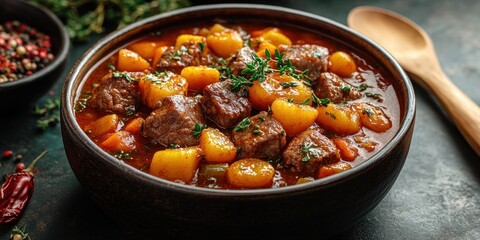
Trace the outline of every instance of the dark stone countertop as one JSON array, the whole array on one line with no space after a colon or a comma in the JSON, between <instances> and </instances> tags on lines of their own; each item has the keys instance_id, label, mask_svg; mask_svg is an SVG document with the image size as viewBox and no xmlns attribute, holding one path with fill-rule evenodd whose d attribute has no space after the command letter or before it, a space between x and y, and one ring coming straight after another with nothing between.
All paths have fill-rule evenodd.
<instances>
[{"instance_id":1,"label":"dark stone countertop","mask_svg":"<svg viewBox=\"0 0 480 240\"><path fill-rule=\"evenodd\" d=\"M405 165L396 182L381 203L361 221L333 239L480 239L480 159L470 147L431 95L414 83L417 100L417 119L410 152ZM40 171L36 174L36 183L34 195L22 217L15 225L25 225L33 240L50 239L124 239L122 230L95 206L82 190L67 162L58 125L50 128L46 131L38 131L35 126L36 117L32 115L31 107L12 113L0 113L0 151L11 149L23 155L24 162L29 162L44 149L49 149L49 154L36 165ZM423 27L431 36L445 72L455 84L480 105L480 1L470 0L451 1L447 0L382 0L350 1L328 0L324 1L304 0L282 0L271 4L289 7L317 14L345 24L348 12L358 5L372 5L386 8L404 15ZM75 61L99 38L92 38L88 43L74 44L64 77ZM1 159L0 174L12 173L15 165L12 160ZM12 225L0 226L0 239L8 239ZM53 97L60 97L63 76L52 89ZM52 97L46 94L38 103ZM270 3L264 0L255 3Z\"/></svg>"}]
</instances>

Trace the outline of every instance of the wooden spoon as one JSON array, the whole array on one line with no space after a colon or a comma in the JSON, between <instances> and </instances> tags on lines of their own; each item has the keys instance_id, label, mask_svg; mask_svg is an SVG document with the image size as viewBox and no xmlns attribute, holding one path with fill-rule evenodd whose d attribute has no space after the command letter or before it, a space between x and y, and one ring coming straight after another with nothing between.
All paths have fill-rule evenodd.
<instances>
[{"instance_id":1,"label":"wooden spoon","mask_svg":"<svg viewBox=\"0 0 480 240\"><path fill-rule=\"evenodd\" d=\"M354 29L375 41L382 46L393 55L406 72L419 84L427 90L434 94L458 128L464 137L476 153L480 156L480 107L474 102L452 83L443 71L438 61L432 41L425 31L419 26L407 18L395 13L381 8L365 6L360 6L351 10L348 16L347 21L348 25Z\"/></svg>"}]
</instances>

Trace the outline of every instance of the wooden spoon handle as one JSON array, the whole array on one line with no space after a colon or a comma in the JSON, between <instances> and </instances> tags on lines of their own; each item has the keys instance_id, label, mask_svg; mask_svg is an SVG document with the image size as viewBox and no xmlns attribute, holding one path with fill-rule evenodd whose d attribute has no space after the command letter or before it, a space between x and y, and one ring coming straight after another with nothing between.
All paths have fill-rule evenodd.
<instances>
[{"instance_id":1,"label":"wooden spoon handle","mask_svg":"<svg viewBox=\"0 0 480 240\"><path fill-rule=\"evenodd\" d=\"M480 107L461 91L458 87L453 84L442 70L438 70L436 71L432 71L428 74L422 74L424 79L426 80L427 86L437 97L439 101L443 106L446 111L456 125L463 136L479 157L480 155Z\"/></svg>"}]
</instances>

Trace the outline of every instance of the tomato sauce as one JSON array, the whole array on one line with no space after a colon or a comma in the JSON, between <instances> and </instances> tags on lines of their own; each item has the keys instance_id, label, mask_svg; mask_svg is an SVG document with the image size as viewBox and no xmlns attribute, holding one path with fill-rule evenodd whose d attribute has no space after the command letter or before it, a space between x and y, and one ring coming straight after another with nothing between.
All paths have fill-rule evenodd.
<instances>
[{"instance_id":1,"label":"tomato sauce","mask_svg":"<svg viewBox=\"0 0 480 240\"><path fill-rule=\"evenodd\" d=\"M320 125L323 134L329 138L339 150L341 158L337 164L322 164L324 173L320 174L318 169L313 173L295 172L284 166L281 158L273 159L261 159L269 163L274 169L274 174L269 184L258 187L263 188L278 188L307 182L345 170L339 163L344 163L350 167L354 167L368 159L382 148L394 135L398 129L400 117L400 108L395 90L390 82L390 77L383 69L379 68L380 64L373 61L359 50L326 37L296 29L283 27L276 30L291 41L291 45L302 45L306 44L322 46L328 49L329 55L342 51L352 58L355 65L355 71L349 76L341 77L344 81L352 86L361 93L361 97L338 104L346 106L350 109L355 109L356 103L365 103L379 111L383 117L389 121L389 127L381 130L369 128L363 123L360 130L352 134L348 134L332 131ZM114 52L98 65L87 78L76 104L76 119L81 128L85 130L93 142L102 148L104 142L116 132L121 131L134 120L140 118L144 120L154 111L141 100L134 112L126 114L116 114L118 118L113 130L93 137L88 127L102 117L115 113L100 110L91 104L92 91L100 84L104 76L115 71L120 57L118 52ZM129 151L115 151L103 148L111 155L139 170L149 173L155 153L169 148L159 144L155 144L142 134L141 130L130 132L131 142L125 144L133 144L135 150ZM226 176L226 172L232 163L208 163L203 157L200 150L200 159L193 176L189 181L173 180L174 181L201 187L229 189L243 189L252 187L244 187L231 184ZM175 46L178 36L183 34L208 36L214 23L195 26L185 26L166 30L160 33L153 33L122 48L135 49L135 43L143 42L154 50L164 46ZM257 47L260 36L274 27L260 24L222 24L223 26L241 33L244 45ZM377 116L365 110L356 112L361 117ZM148 57L141 57L150 64L154 59L153 53L147 53ZM232 128L226 129L219 128L225 135L231 137ZM186 95L194 96L203 92L189 90ZM205 127L218 128L214 123L208 120ZM151 73L156 71L155 67L149 67L144 73ZM261 111L257 109L252 109L252 116ZM286 136L287 145L294 136ZM317 121L312 125L319 125Z\"/></svg>"}]
</instances>

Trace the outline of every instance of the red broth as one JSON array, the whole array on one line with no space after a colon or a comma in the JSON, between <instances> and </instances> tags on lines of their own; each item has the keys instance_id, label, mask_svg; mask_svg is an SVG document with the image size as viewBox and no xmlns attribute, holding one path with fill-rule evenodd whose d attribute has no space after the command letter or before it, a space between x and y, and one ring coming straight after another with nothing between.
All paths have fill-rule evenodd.
<instances>
[{"instance_id":1,"label":"red broth","mask_svg":"<svg viewBox=\"0 0 480 240\"><path fill-rule=\"evenodd\" d=\"M308 106L319 113L308 129L316 129L329 139L331 146L335 147L335 152L330 154L334 160L321 160L306 170L301 167L317 157L318 152L309 152L309 148L321 148L315 144L303 144L299 152L301 161L297 161L300 170L286 163L282 155L289 145L298 134L284 136L285 140L278 155L274 157L252 157L266 163L273 171L266 177L255 171L254 166L240 166L240 170L233 170L232 164L242 159L239 147L234 145L238 151L233 160L223 163L209 161L205 159L205 154L199 143L188 146L172 146L178 150L195 148L196 157L193 164L193 173L188 173L185 181L185 174L180 173L178 179L171 175L162 173L152 173L151 166L155 153L168 150L170 146L153 142L145 133L145 120L155 110L144 101L149 98L141 95L137 97L135 111L119 113L114 110L102 109L92 103L92 92L102 84L101 80L105 75L115 73L130 73L118 69L120 57L118 51L107 57L105 62L99 64L88 77L83 87L81 95L77 101L75 110L77 122L93 142L118 159L142 171L177 182L202 187L226 189L269 188L278 188L311 181L353 168L366 160L377 152L391 139L398 129L400 118L399 104L395 90L389 81L390 76L376 66L381 65L364 56L362 52L328 38L299 30L285 27L272 30L271 26L251 24L222 24L226 28L234 30L241 34L244 46L249 46L261 57L266 57L265 51L259 47L263 41L264 45L279 49L275 41L290 40L292 45L316 45L328 49L326 72L334 71L338 73L349 68L343 65L339 68L332 67L332 59L333 54L340 51L346 54L340 56L340 62L345 60L341 57L349 56L354 63L354 69L350 76L343 76L342 89L344 97L354 91L360 94L354 98L334 103L331 100L329 104L313 103L313 96L304 102L295 101L287 96L281 106L288 111L294 106ZM199 35L205 37L211 36L213 23L208 25L181 27L150 35L123 47L141 55L141 62L146 61L150 66L142 71L144 75L167 71L157 66L152 67L153 51L164 46L175 46L178 36L182 34ZM328 121L335 123L341 119L330 112L329 105L347 108L346 112L353 112L360 120L359 131L347 131L332 129ZM207 116L205 123L199 124L200 130L203 126L218 130L232 142L232 137L239 122L234 126L220 127ZM231 59L225 56L219 60L211 45L205 43L198 46L216 59L206 67L219 69ZM253 178L245 180L232 179L232 172L248 169L253 170ZM102 124L93 129L100 134L92 134L93 123L102 117L115 114L114 124ZM372 122L378 117L386 119L388 127L377 127L361 121L362 117ZM277 62L274 51L271 51L267 69L272 69L279 77ZM295 83L312 89L321 81L302 78ZM170 162L177 163L182 159L173 160L170 154L161 155L163 159L160 167L172 168ZM274 109L269 102L267 109L257 109L254 105L249 116L253 116L265 110L270 117ZM203 94L202 90L193 90L189 88L185 95L192 97ZM330 115L326 124L318 120L320 114ZM247 86L245 96L249 101L252 96L251 86ZM303 73L295 65L297 77ZM138 92L138 78L133 82ZM266 34L269 30L274 32L273 37ZM249 81L258 85L259 81L254 79ZM128 132L127 137L118 132ZM199 131L198 140L204 132ZM288 66L288 61L284 61L283 66ZM219 73L225 76L224 68ZM123 145L127 145L126 150L121 150ZM249 174L245 172L235 172L239 174ZM290 85L291 89L299 87ZM162 56L168 59L164 52ZM185 169L191 169L191 164ZM365 106L372 107L365 110ZM111 136L117 133L116 138Z\"/></svg>"}]
</instances>

